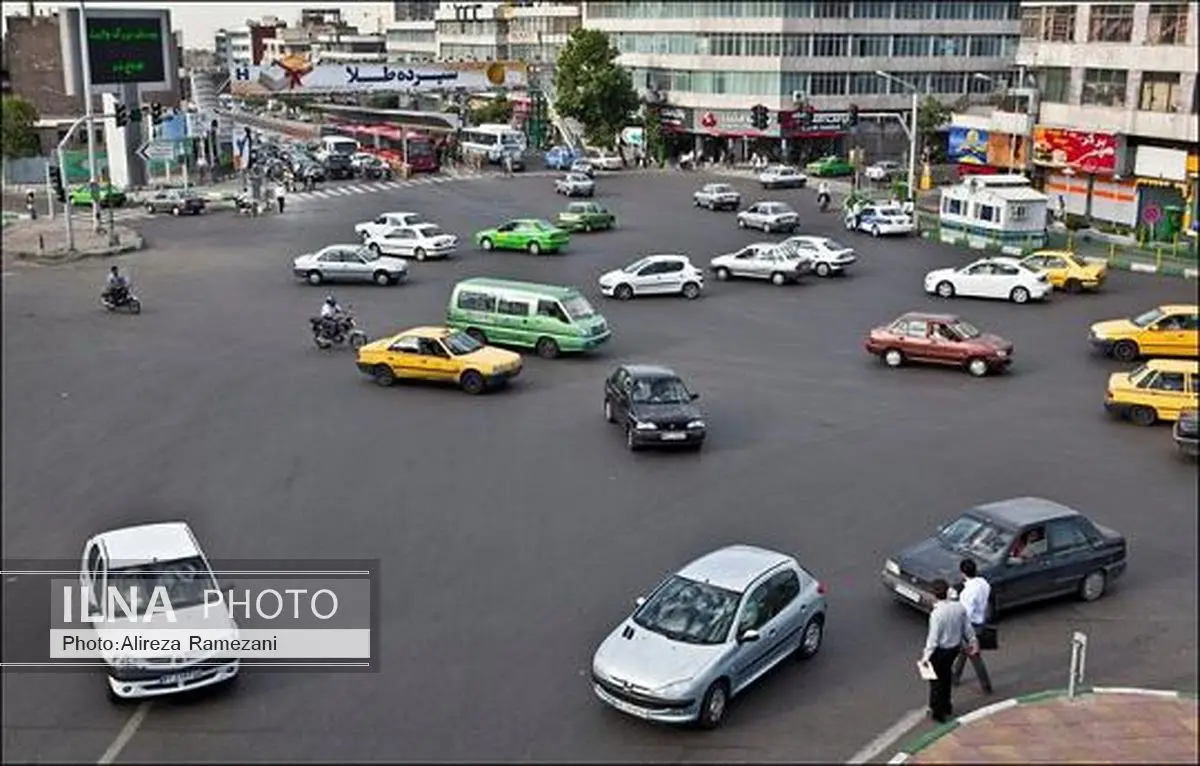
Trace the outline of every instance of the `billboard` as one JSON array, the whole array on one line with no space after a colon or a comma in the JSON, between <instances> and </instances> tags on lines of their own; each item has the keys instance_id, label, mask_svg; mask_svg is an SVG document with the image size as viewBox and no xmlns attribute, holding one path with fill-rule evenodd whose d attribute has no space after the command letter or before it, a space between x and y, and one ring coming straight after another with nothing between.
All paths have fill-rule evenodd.
<instances>
[{"instance_id":1,"label":"billboard","mask_svg":"<svg viewBox=\"0 0 1200 766\"><path fill-rule=\"evenodd\" d=\"M950 126L948 140L948 148L949 160L953 163L976 165L984 165L988 164L989 131L962 126Z\"/></svg>"},{"instance_id":2,"label":"billboard","mask_svg":"<svg viewBox=\"0 0 1200 766\"><path fill-rule=\"evenodd\" d=\"M1015 135L1003 133L991 132L988 137L987 154L987 165L998 168L1010 168L1023 171L1028 165L1030 141L1028 136Z\"/></svg>"},{"instance_id":3,"label":"billboard","mask_svg":"<svg viewBox=\"0 0 1200 766\"><path fill-rule=\"evenodd\" d=\"M452 89L480 91L496 88L520 88L526 85L526 66L517 62L467 63L448 63L416 68L375 64L330 64L314 63L307 56L294 55L278 59L262 66L233 66L230 70L230 89L234 96L258 96L339 92L374 92Z\"/></svg>"},{"instance_id":4,"label":"billboard","mask_svg":"<svg viewBox=\"0 0 1200 766\"><path fill-rule=\"evenodd\" d=\"M1114 134L1036 126L1034 130L1033 163L1040 166L1061 169L1067 169L1087 174L1113 175L1117 167L1118 138Z\"/></svg>"},{"instance_id":5,"label":"billboard","mask_svg":"<svg viewBox=\"0 0 1200 766\"><path fill-rule=\"evenodd\" d=\"M168 10L152 9L135 9L87 8L85 16L86 39L80 39L79 10L71 8L61 8L59 29L66 91L71 96L82 92L82 55L86 55L93 92L120 95L126 85L134 85L142 92L175 90L176 81L174 43Z\"/></svg>"}]
</instances>

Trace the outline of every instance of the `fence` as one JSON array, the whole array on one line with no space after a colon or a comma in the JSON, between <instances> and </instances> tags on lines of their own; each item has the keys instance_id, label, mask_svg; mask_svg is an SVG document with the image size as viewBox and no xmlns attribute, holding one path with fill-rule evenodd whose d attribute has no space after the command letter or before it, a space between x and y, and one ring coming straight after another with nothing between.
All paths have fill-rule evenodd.
<instances>
[{"instance_id":1,"label":"fence","mask_svg":"<svg viewBox=\"0 0 1200 766\"><path fill-rule=\"evenodd\" d=\"M3 165L3 180L5 185L44 185L46 181L46 169L48 164L57 164L57 158L35 157L4 160ZM65 150L64 182L69 185L86 184L90 179L90 170L87 150ZM169 174L177 177L180 173L180 163L154 160L148 163L148 174L150 179L159 179ZM107 153L103 151L97 151L96 156L97 173L103 177L107 177L108 171ZM222 152L222 159L226 160L227 152Z\"/></svg>"}]
</instances>

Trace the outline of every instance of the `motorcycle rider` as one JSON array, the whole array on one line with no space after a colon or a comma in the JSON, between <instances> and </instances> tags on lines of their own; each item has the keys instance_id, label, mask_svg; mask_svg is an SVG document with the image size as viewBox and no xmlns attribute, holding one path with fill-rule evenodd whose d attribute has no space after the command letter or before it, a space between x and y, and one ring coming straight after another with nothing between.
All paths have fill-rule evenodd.
<instances>
[{"instance_id":1,"label":"motorcycle rider","mask_svg":"<svg viewBox=\"0 0 1200 766\"><path fill-rule=\"evenodd\" d=\"M828 207L831 200L831 193L829 185L826 181L821 181L818 187L817 194L817 201L822 210Z\"/></svg>"},{"instance_id":2,"label":"motorcycle rider","mask_svg":"<svg viewBox=\"0 0 1200 766\"><path fill-rule=\"evenodd\" d=\"M346 321L347 315L332 294L328 294L325 298L320 310L320 317L322 321L324 336L332 339L337 333L339 326Z\"/></svg>"},{"instance_id":3,"label":"motorcycle rider","mask_svg":"<svg viewBox=\"0 0 1200 766\"><path fill-rule=\"evenodd\" d=\"M123 296L128 294L129 288L129 280L124 276L120 274L117 264L111 267L103 297L115 303L121 302Z\"/></svg>"}]
</instances>

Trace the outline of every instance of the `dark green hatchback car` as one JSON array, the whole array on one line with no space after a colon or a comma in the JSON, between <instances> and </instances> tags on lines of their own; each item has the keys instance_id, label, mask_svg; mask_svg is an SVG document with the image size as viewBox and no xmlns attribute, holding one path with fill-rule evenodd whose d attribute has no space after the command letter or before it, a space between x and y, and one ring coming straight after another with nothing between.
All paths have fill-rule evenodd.
<instances>
[{"instance_id":1,"label":"dark green hatchback car","mask_svg":"<svg viewBox=\"0 0 1200 766\"><path fill-rule=\"evenodd\" d=\"M575 231L590 232L598 230L610 230L616 227L616 219L615 215L599 204L591 201L584 202L573 202L569 204L566 210L558 215L556 223L559 227L569 231Z\"/></svg>"}]
</instances>

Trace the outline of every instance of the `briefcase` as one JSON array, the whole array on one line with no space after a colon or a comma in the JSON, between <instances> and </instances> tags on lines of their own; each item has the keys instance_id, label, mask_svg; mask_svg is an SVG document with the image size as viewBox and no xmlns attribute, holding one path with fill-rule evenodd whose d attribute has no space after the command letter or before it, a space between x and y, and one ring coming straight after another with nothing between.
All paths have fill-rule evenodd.
<instances>
[{"instance_id":1,"label":"briefcase","mask_svg":"<svg viewBox=\"0 0 1200 766\"><path fill-rule=\"evenodd\" d=\"M978 644L981 651L986 651L997 650L999 647L998 629L993 625L984 625L976 630Z\"/></svg>"}]
</instances>

